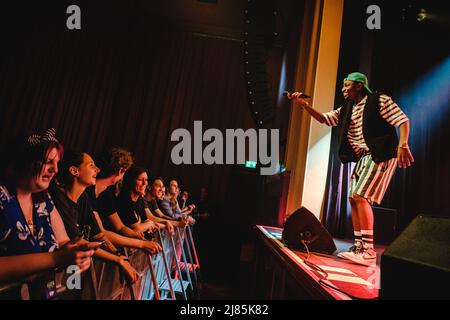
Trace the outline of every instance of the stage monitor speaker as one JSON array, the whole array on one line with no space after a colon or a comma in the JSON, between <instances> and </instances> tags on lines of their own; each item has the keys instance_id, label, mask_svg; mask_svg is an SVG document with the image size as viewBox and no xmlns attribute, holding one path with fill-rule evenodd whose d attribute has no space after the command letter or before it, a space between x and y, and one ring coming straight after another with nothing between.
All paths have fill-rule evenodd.
<instances>
[{"instance_id":1,"label":"stage monitor speaker","mask_svg":"<svg viewBox=\"0 0 450 320\"><path fill-rule=\"evenodd\" d=\"M381 266L380 299L450 299L450 218L441 218L429 216L418 215L383 253L381 259Z\"/></svg>"},{"instance_id":2,"label":"stage monitor speaker","mask_svg":"<svg viewBox=\"0 0 450 320\"><path fill-rule=\"evenodd\" d=\"M331 236L316 217L309 210L304 207L302 207L290 215L285 222L282 234L282 241L289 247L295 249L305 250L305 246L301 243L304 242L310 251L328 254L332 254L336 251L336 247Z\"/></svg>"}]
</instances>

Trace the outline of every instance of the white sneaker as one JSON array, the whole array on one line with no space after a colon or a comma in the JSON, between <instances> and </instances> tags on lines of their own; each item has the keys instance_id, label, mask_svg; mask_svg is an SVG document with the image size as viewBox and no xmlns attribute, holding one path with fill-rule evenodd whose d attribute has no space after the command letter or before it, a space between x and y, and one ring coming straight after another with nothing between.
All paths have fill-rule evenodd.
<instances>
[{"instance_id":1,"label":"white sneaker","mask_svg":"<svg viewBox=\"0 0 450 320\"><path fill-rule=\"evenodd\" d=\"M347 259L355 263L360 264L366 266L375 266L376 264L376 252L373 248L369 248L367 249L363 249L353 252L345 252L341 254Z\"/></svg>"},{"instance_id":2,"label":"white sneaker","mask_svg":"<svg viewBox=\"0 0 450 320\"><path fill-rule=\"evenodd\" d=\"M347 252L341 252L337 254L337 257L343 259L348 260L348 258L344 255L345 253L354 252L358 251L362 249L362 245L356 242L355 243L355 244L350 247Z\"/></svg>"}]
</instances>

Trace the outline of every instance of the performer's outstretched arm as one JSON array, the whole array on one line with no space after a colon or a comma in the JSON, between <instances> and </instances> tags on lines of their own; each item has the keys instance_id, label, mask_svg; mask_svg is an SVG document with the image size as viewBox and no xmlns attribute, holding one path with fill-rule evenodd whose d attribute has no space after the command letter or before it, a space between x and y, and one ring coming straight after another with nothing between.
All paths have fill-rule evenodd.
<instances>
[{"instance_id":1,"label":"performer's outstretched arm","mask_svg":"<svg viewBox=\"0 0 450 320\"><path fill-rule=\"evenodd\" d=\"M321 123L325 123L326 121L325 116L321 113L312 108L306 100L300 97L302 93L296 92L293 93L288 95L288 99L293 99L296 104L302 107L314 118Z\"/></svg>"}]
</instances>

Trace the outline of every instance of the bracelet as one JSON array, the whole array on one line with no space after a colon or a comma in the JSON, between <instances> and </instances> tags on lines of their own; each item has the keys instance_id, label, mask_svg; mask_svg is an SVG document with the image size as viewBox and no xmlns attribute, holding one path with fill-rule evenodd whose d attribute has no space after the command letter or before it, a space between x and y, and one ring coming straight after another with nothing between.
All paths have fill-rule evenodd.
<instances>
[{"instance_id":1,"label":"bracelet","mask_svg":"<svg viewBox=\"0 0 450 320\"><path fill-rule=\"evenodd\" d=\"M407 143L405 143L400 145L397 147L405 149L409 149L409 147Z\"/></svg>"}]
</instances>

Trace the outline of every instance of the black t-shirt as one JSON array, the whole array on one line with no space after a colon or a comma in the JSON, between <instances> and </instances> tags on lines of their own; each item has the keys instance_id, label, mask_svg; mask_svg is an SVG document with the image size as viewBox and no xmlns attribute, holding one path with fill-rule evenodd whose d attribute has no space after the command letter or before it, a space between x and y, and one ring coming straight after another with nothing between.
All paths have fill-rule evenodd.
<instances>
[{"instance_id":1,"label":"black t-shirt","mask_svg":"<svg viewBox=\"0 0 450 320\"><path fill-rule=\"evenodd\" d=\"M63 189L60 188L53 184L49 189L51 195L54 203L61 217L70 240L81 234L81 233L85 225L90 227L90 238L101 232L96 220L94 216L90 200L88 196L84 191L81 195L76 203L71 200L66 194Z\"/></svg>"},{"instance_id":2,"label":"black t-shirt","mask_svg":"<svg viewBox=\"0 0 450 320\"><path fill-rule=\"evenodd\" d=\"M158 207L162 213L166 216L171 217L170 215L171 214L167 212L162 204L162 201L164 200L157 199L155 200Z\"/></svg>"},{"instance_id":3,"label":"black t-shirt","mask_svg":"<svg viewBox=\"0 0 450 320\"><path fill-rule=\"evenodd\" d=\"M91 186L86 188L84 193L87 194L88 197L90 201L93 211L98 212L96 196L95 195L95 186Z\"/></svg>"},{"instance_id":4,"label":"black t-shirt","mask_svg":"<svg viewBox=\"0 0 450 320\"><path fill-rule=\"evenodd\" d=\"M115 194L115 186L113 185L104 190L97 198L95 195L95 186L89 187L86 189L86 193L87 193L91 201L93 210L98 212L104 228L108 230L115 231L113 226L110 221L108 217L117 212L117 200Z\"/></svg>"},{"instance_id":5,"label":"black t-shirt","mask_svg":"<svg viewBox=\"0 0 450 320\"><path fill-rule=\"evenodd\" d=\"M147 204L147 205L149 209L152 213L153 215L155 211L155 210L159 209L156 199L151 199L153 200L146 200Z\"/></svg>"},{"instance_id":6,"label":"black t-shirt","mask_svg":"<svg viewBox=\"0 0 450 320\"><path fill-rule=\"evenodd\" d=\"M117 201L118 207L118 212L121 219L124 224L129 227L134 224L138 222L142 222L147 220L145 209L148 208L147 203L143 197L138 197L137 201L133 201L130 196L119 196Z\"/></svg>"}]
</instances>

